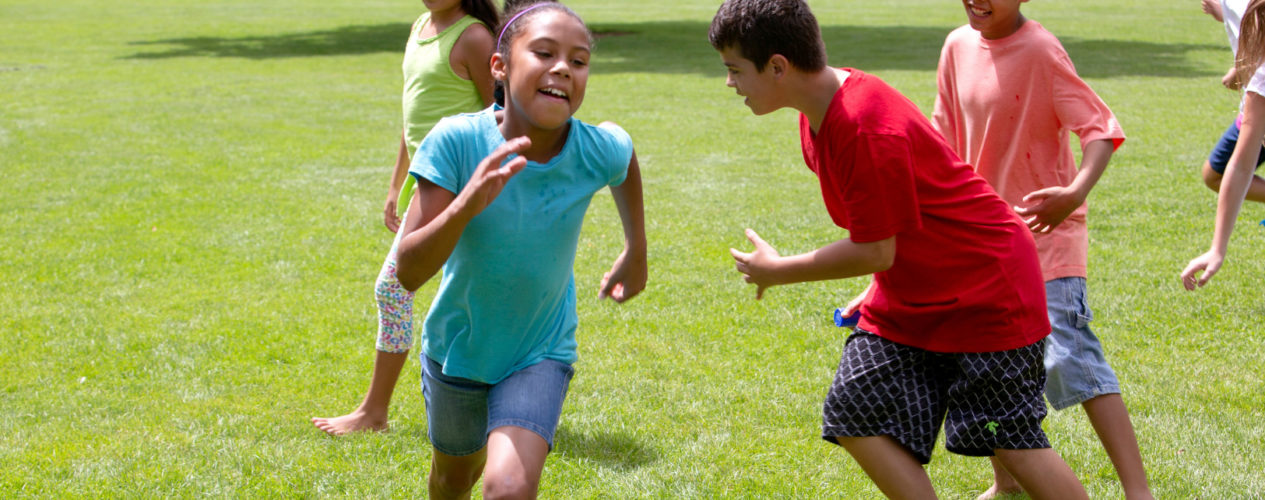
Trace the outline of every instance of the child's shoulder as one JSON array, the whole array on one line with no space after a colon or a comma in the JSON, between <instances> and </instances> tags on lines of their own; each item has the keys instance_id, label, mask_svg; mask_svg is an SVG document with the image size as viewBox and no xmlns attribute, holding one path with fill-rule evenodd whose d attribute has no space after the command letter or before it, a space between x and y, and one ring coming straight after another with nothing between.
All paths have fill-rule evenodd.
<instances>
[{"instance_id":1,"label":"child's shoulder","mask_svg":"<svg viewBox=\"0 0 1265 500\"><path fill-rule=\"evenodd\" d=\"M613 122L605 121L595 124L588 123L578 119L572 119L572 126L575 127L575 132L587 141L595 141L601 143L624 143L631 144L631 135L619 125Z\"/></svg>"},{"instance_id":2,"label":"child's shoulder","mask_svg":"<svg viewBox=\"0 0 1265 500\"><path fill-rule=\"evenodd\" d=\"M489 131L497 131L496 120L493 107L489 107L479 111L460 113L444 117L433 127L427 137L460 139L472 136L481 136L490 133Z\"/></svg>"}]
</instances>

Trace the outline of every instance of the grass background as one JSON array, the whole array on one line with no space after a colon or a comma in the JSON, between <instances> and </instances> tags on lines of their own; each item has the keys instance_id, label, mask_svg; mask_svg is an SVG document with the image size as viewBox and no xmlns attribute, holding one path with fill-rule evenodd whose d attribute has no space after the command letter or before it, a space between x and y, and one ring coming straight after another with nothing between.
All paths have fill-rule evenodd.
<instances>
[{"instance_id":1,"label":"grass background","mask_svg":"<svg viewBox=\"0 0 1265 500\"><path fill-rule=\"evenodd\" d=\"M368 385L375 318L371 286L390 239L379 214L398 139L401 46L422 5L416 1L352 1L2 0L0 4L0 462L0 497L424 497L429 452L416 363L409 363L393 407L392 432L329 439L307 420L349 411ZM845 452L818 439L820 404L837 362L845 335L829 323L829 312L866 286L860 279L775 288L760 303L732 269L728 247L747 247L741 229L752 226L784 253L805 251L846 235L831 224L798 150L794 113L754 118L724 84L724 71L704 35L718 1L569 2L601 37L580 119L618 121L634 136L645 180L652 281L640 298L621 306L595 301L598 278L621 247L618 219L607 192L595 197L577 256L581 357L540 493L549 498L863 498L879 494ZM1265 273L1263 207L1246 205L1226 267L1209 288L1191 294L1180 289L1176 273L1209 243L1216 197L1198 179L1197 168L1236 110L1237 97L1218 85L1230 58L1222 28L1189 0L1062 0L1026 2L1024 12L1060 37L1084 77L1113 108L1129 136L1091 197L1091 296L1096 328L1122 381L1154 489L1163 498L1250 498L1265 490L1265 445L1261 276ZM934 98L934 69L943 37L965 19L956 1L814 1L833 65L860 67L885 79L929 112ZM1052 414L1045 424L1053 442L1095 498L1121 497L1115 474L1079 408ZM939 448L928 470L943 498L972 498L991 481L987 462L950 455ZM417 299L427 305L433 283Z\"/></svg>"}]
</instances>

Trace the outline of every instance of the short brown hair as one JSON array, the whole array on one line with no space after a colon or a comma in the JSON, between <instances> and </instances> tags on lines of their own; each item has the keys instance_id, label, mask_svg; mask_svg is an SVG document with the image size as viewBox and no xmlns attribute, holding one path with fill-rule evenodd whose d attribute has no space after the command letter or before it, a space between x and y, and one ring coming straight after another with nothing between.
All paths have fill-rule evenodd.
<instances>
[{"instance_id":1,"label":"short brown hair","mask_svg":"<svg viewBox=\"0 0 1265 500\"><path fill-rule=\"evenodd\" d=\"M826 67L826 58L824 45L816 18L803 0L726 0L720 7L711 24L708 36L711 43L717 51L736 46L744 58L751 60L758 71L762 71L767 63L774 54L780 54L799 70L818 71Z\"/></svg>"}]
</instances>

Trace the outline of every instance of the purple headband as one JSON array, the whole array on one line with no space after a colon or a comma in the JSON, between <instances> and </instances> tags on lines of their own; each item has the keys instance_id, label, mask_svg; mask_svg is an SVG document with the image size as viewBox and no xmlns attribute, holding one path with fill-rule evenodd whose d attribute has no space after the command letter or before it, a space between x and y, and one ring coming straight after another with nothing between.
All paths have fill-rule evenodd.
<instances>
[{"instance_id":1,"label":"purple headband","mask_svg":"<svg viewBox=\"0 0 1265 500\"><path fill-rule=\"evenodd\" d=\"M528 7L519 12L509 19L503 26L498 37L496 47L498 51L500 49L502 40L507 29L511 25L520 17L532 10L550 3L542 1Z\"/></svg>"}]
</instances>

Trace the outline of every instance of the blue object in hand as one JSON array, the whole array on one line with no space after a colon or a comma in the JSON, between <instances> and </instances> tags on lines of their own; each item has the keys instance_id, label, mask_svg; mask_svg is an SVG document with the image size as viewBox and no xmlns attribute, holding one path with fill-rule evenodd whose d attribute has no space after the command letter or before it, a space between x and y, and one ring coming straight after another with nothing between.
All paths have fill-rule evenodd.
<instances>
[{"instance_id":1,"label":"blue object in hand","mask_svg":"<svg viewBox=\"0 0 1265 500\"><path fill-rule=\"evenodd\" d=\"M834 312L834 322L837 327L842 327L855 328L858 323L861 316L859 308L851 315L844 318L843 314L844 308L836 308Z\"/></svg>"}]
</instances>

